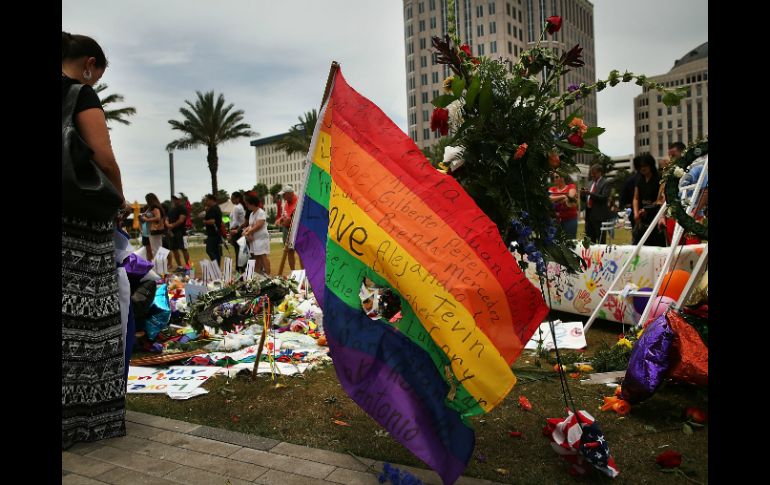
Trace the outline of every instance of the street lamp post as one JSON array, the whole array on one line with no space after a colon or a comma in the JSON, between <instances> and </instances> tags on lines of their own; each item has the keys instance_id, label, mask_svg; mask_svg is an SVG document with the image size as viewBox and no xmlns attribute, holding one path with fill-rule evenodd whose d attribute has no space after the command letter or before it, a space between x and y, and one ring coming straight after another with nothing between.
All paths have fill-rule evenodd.
<instances>
[{"instance_id":1,"label":"street lamp post","mask_svg":"<svg viewBox=\"0 0 770 485\"><path fill-rule=\"evenodd\" d=\"M174 185L174 175L173 156L173 152L169 150L169 161L170 181L170 185L171 195L173 198L174 192L175 194Z\"/></svg>"}]
</instances>

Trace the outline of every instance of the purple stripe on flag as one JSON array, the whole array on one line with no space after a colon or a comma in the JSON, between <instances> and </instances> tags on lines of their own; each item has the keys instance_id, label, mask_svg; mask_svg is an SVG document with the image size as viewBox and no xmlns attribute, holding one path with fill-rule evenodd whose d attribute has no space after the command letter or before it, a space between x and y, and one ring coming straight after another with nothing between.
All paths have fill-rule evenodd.
<instances>
[{"instance_id":1,"label":"purple stripe on flag","mask_svg":"<svg viewBox=\"0 0 770 485\"><path fill-rule=\"evenodd\" d=\"M327 334L336 373L340 382L348 395L364 410L377 421L397 440L439 474L445 484L454 483L467 465L453 454L441 441L434 425L434 418L424 406L419 398L399 373L373 356L343 345Z\"/></svg>"},{"instance_id":2,"label":"purple stripe on flag","mask_svg":"<svg viewBox=\"0 0 770 485\"><path fill-rule=\"evenodd\" d=\"M326 246L325 241L321 242L315 233L300 222L295 243L295 248L299 253L315 297L322 309L325 290L325 278Z\"/></svg>"}]
</instances>

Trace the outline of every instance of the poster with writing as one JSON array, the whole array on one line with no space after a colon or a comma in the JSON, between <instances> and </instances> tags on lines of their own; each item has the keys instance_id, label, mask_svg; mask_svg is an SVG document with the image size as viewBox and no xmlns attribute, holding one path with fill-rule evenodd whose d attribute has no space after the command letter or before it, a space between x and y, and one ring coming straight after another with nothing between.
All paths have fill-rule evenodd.
<instances>
[{"instance_id":1,"label":"poster with writing","mask_svg":"<svg viewBox=\"0 0 770 485\"><path fill-rule=\"evenodd\" d=\"M174 366L167 368L157 368L137 366L130 366L127 385L127 393L166 393L170 392L187 393L197 388L217 372L220 368L212 366L207 367L199 366Z\"/></svg>"}]
</instances>

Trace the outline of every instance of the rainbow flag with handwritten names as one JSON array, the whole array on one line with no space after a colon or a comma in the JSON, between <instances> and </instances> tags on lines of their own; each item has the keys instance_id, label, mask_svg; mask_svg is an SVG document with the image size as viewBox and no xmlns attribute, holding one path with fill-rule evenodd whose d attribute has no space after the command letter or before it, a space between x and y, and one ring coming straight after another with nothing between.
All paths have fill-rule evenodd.
<instances>
[{"instance_id":1,"label":"rainbow flag with handwritten names","mask_svg":"<svg viewBox=\"0 0 770 485\"><path fill-rule=\"evenodd\" d=\"M299 252L316 297L324 312L324 327L337 375L347 394L396 439L437 472L445 483L453 483L464 471L475 445L475 435L466 418L490 411L504 399L516 381L511 366L548 312L540 293L523 274L492 223L452 177L436 171L413 141L374 104L351 88L338 69L332 81L331 92L320 113L305 173L304 195L300 200L295 246ZM364 277L394 289L401 298L403 318L395 323L370 319L362 309L359 292Z\"/></svg>"}]
</instances>

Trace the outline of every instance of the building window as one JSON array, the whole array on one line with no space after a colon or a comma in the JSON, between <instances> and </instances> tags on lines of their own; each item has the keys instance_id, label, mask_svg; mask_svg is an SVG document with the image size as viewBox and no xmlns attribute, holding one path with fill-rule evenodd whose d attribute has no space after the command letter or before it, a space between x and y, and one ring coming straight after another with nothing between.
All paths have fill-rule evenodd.
<instances>
[{"instance_id":1,"label":"building window","mask_svg":"<svg viewBox=\"0 0 770 485\"><path fill-rule=\"evenodd\" d=\"M658 117L662 117L663 116L662 112L662 108L658 108Z\"/></svg>"},{"instance_id":2,"label":"building window","mask_svg":"<svg viewBox=\"0 0 770 485\"><path fill-rule=\"evenodd\" d=\"M496 13L495 10L495 4L494 2L490 2L488 6L489 8L489 14L492 15Z\"/></svg>"},{"instance_id":3,"label":"building window","mask_svg":"<svg viewBox=\"0 0 770 485\"><path fill-rule=\"evenodd\" d=\"M509 54L513 54L512 46L512 42L508 41L508 52Z\"/></svg>"},{"instance_id":4,"label":"building window","mask_svg":"<svg viewBox=\"0 0 770 485\"><path fill-rule=\"evenodd\" d=\"M530 42L535 42L534 23L534 8L532 4L532 0L527 0L527 18L528 40Z\"/></svg>"},{"instance_id":5,"label":"building window","mask_svg":"<svg viewBox=\"0 0 770 485\"><path fill-rule=\"evenodd\" d=\"M663 125L662 121L659 121L658 124L658 130L662 130L663 129Z\"/></svg>"},{"instance_id":6,"label":"building window","mask_svg":"<svg viewBox=\"0 0 770 485\"><path fill-rule=\"evenodd\" d=\"M418 13L424 13L424 2L420 2L418 5Z\"/></svg>"},{"instance_id":7,"label":"building window","mask_svg":"<svg viewBox=\"0 0 770 485\"><path fill-rule=\"evenodd\" d=\"M490 53L492 54L497 53L497 43L496 41L492 41L491 43L490 41Z\"/></svg>"},{"instance_id":8,"label":"building window","mask_svg":"<svg viewBox=\"0 0 770 485\"><path fill-rule=\"evenodd\" d=\"M407 45L407 50L406 48L407 54L408 55L409 55L413 54L414 50L413 47L413 43L409 42Z\"/></svg>"},{"instance_id":9,"label":"building window","mask_svg":"<svg viewBox=\"0 0 770 485\"><path fill-rule=\"evenodd\" d=\"M496 22L491 22L489 25L489 33L491 34L495 34L496 32Z\"/></svg>"},{"instance_id":10,"label":"building window","mask_svg":"<svg viewBox=\"0 0 770 485\"><path fill-rule=\"evenodd\" d=\"M425 22L424 20L420 20L419 23L419 32L421 32L425 31Z\"/></svg>"},{"instance_id":11,"label":"building window","mask_svg":"<svg viewBox=\"0 0 770 485\"><path fill-rule=\"evenodd\" d=\"M485 55L484 48L484 44L482 43L478 45L478 55L481 56Z\"/></svg>"},{"instance_id":12,"label":"building window","mask_svg":"<svg viewBox=\"0 0 770 485\"><path fill-rule=\"evenodd\" d=\"M683 119L679 118L677 120L677 126L678 128L682 128L682 120Z\"/></svg>"},{"instance_id":13,"label":"building window","mask_svg":"<svg viewBox=\"0 0 770 485\"><path fill-rule=\"evenodd\" d=\"M697 84L696 87L696 96L701 96L702 94L702 84Z\"/></svg>"},{"instance_id":14,"label":"building window","mask_svg":"<svg viewBox=\"0 0 770 485\"><path fill-rule=\"evenodd\" d=\"M523 40L523 32L521 28L519 28L518 31L518 38L519 40Z\"/></svg>"},{"instance_id":15,"label":"building window","mask_svg":"<svg viewBox=\"0 0 770 485\"><path fill-rule=\"evenodd\" d=\"M406 29L407 38L408 37L412 37L413 35L413 26L410 24L409 24Z\"/></svg>"},{"instance_id":16,"label":"building window","mask_svg":"<svg viewBox=\"0 0 770 485\"><path fill-rule=\"evenodd\" d=\"M428 81L427 74L421 74L421 85L423 85L423 86L428 84Z\"/></svg>"},{"instance_id":17,"label":"building window","mask_svg":"<svg viewBox=\"0 0 770 485\"><path fill-rule=\"evenodd\" d=\"M432 75L432 82L435 83L439 82L439 73L437 72L433 72Z\"/></svg>"},{"instance_id":18,"label":"building window","mask_svg":"<svg viewBox=\"0 0 770 485\"><path fill-rule=\"evenodd\" d=\"M436 18L435 16L430 18L430 28L432 29L436 29L437 25Z\"/></svg>"},{"instance_id":19,"label":"building window","mask_svg":"<svg viewBox=\"0 0 770 485\"><path fill-rule=\"evenodd\" d=\"M434 11L436 7L436 0L429 0L429 7L430 11Z\"/></svg>"},{"instance_id":20,"label":"building window","mask_svg":"<svg viewBox=\"0 0 770 485\"><path fill-rule=\"evenodd\" d=\"M434 99L438 97L439 95L439 90L433 90L433 97Z\"/></svg>"},{"instance_id":21,"label":"building window","mask_svg":"<svg viewBox=\"0 0 770 485\"><path fill-rule=\"evenodd\" d=\"M476 10L477 18L483 16L483 5L479 5Z\"/></svg>"},{"instance_id":22,"label":"building window","mask_svg":"<svg viewBox=\"0 0 770 485\"><path fill-rule=\"evenodd\" d=\"M420 64L421 68L426 68L427 66L427 57L425 56L421 56L420 60Z\"/></svg>"},{"instance_id":23,"label":"building window","mask_svg":"<svg viewBox=\"0 0 770 485\"><path fill-rule=\"evenodd\" d=\"M511 7L510 3L506 3L506 14L510 16L511 14Z\"/></svg>"},{"instance_id":24,"label":"building window","mask_svg":"<svg viewBox=\"0 0 770 485\"><path fill-rule=\"evenodd\" d=\"M508 35L512 35L512 26L510 22L509 23L508 21L507 26Z\"/></svg>"},{"instance_id":25,"label":"building window","mask_svg":"<svg viewBox=\"0 0 770 485\"><path fill-rule=\"evenodd\" d=\"M411 125L415 125L417 122L417 117L416 112L412 112L411 114L410 112L410 123Z\"/></svg>"},{"instance_id":26,"label":"building window","mask_svg":"<svg viewBox=\"0 0 770 485\"><path fill-rule=\"evenodd\" d=\"M414 142L418 141L417 140L417 137L416 130L412 130L410 133L410 135Z\"/></svg>"},{"instance_id":27,"label":"building window","mask_svg":"<svg viewBox=\"0 0 770 485\"><path fill-rule=\"evenodd\" d=\"M408 20L412 18L412 9L411 5L407 7L406 14L406 19Z\"/></svg>"},{"instance_id":28,"label":"building window","mask_svg":"<svg viewBox=\"0 0 770 485\"><path fill-rule=\"evenodd\" d=\"M477 26L477 36L480 37L484 35L484 33L483 24L481 24Z\"/></svg>"},{"instance_id":29,"label":"building window","mask_svg":"<svg viewBox=\"0 0 770 485\"><path fill-rule=\"evenodd\" d=\"M672 114L672 107L668 106L670 107L667 107L667 114L670 115Z\"/></svg>"},{"instance_id":30,"label":"building window","mask_svg":"<svg viewBox=\"0 0 770 485\"><path fill-rule=\"evenodd\" d=\"M415 95L410 95L409 98L409 108L411 108L415 106L416 104L416 99Z\"/></svg>"},{"instance_id":31,"label":"building window","mask_svg":"<svg viewBox=\"0 0 770 485\"><path fill-rule=\"evenodd\" d=\"M429 122L430 120L430 112L426 110L424 110L423 113L423 122Z\"/></svg>"},{"instance_id":32,"label":"building window","mask_svg":"<svg viewBox=\"0 0 770 485\"><path fill-rule=\"evenodd\" d=\"M518 56L518 47L516 44L514 47L514 56Z\"/></svg>"},{"instance_id":33,"label":"building window","mask_svg":"<svg viewBox=\"0 0 770 485\"><path fill-rule=\"evenodd\" d=\"M421 50L426 49L426 39L424 38L420 38L420 48Z\"/></svg>"},{"instance_id":34,"label":"building window","mask_svg":"<svg viewBox=\"0 0 770 485\"><path fill-rule=\"evenodd\" d=\"M423 131L423 138L424 140L428 140L430 137L430 129L428 128L424 128Z\"/></svg>"},{"instance_id":35,"label":"building window","mask_svg":"<svg viewBox=\"0 0 770 485\"><path fill-rule=\"evenodd\" d=\"M408 61L408 72L410 72L410 73L414 71L414 61L413 59Z\"/></svg>"},{"instance_id":36,"label":"building window","mask_svg":"<svg viewBox=\"0 0 770 485\"><path fill-rule=\"evenodd\" d=\"M672 120L668 120L667 124L667 128L670 129L672 129Z\"/></svg>"},{"instance_id":37,"label":"building window","mask_svg":"<svg viewBox=\"0 0 770 485\"><path fill-rule=\"evenodd\" d=\"M428 94L427 92L423 92L421 93L422 103L428 103Z\"/></svg>"}]
</instances>

